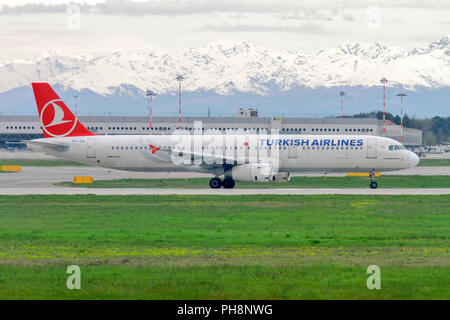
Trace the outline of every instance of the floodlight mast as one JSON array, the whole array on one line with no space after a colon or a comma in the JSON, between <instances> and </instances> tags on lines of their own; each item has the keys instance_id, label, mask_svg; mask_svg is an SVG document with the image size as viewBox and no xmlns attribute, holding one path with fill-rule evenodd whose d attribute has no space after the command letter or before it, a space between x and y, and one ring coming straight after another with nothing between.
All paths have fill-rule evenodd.
<instances>
[{"instance_id":1,"label":"floodlight mast","mask_svg":"<svg viewBox=\"0 0 450 320\"><path fill-rule=\"evenodd\" d=\"M396 95L399 96L400 96L401 100L401 134L400 141L403 145L403 97L407 96L408 95L404 93L400 93Z\"/></svg>"},{"instance_id":2,"label":"floodlight mast","mask_svg":"<svg viewBox=\"0 0 450 320\"><path fill-rule=\"evenodd\" d=\"M341 97L341 118L343 118L343 97L345 96L345 92L344 91L340 91L339 94Z\"/></svg>"},{"instance_id":3,"label":"floodlight mast","mask_svg":"<svg viewBox=\"0 0 450 320\"><path fill-rule=\"evenodd\" d=\"M153 96L156 96L156 93L151 90L147 90L146 93L147 98L148 96L148 106L149 124L149 134L151 133L152 127L152 100Z\"/></svg>"},{"instance_id":4,"label":"floodlight mast","mask_svg":"<svg viewBox=\"0 0 450 320\"><path fill-rule=\"evenodd\" d=\"M386 83L389 81L385 78L383 78L379 81L384 84L383 85L384 90L383 91L383 135L386 136Z\"/></svg>"},{"instance_id":5,"label":"floodlight mast","mask_svg":"<svg viewBox=\"0 0 450 320\"><path fill-rule=\"evenodd\" d=\"M75 101L75 105L74 109L75 113L74 111L76 118L77 116L77 100L78 96L76 95L73 96Z\"/></svg>"},{"instance_id":6,"label":"floodlight mast","mask_svg":"<svg viewBox=\"0 0 450 320\"><path fill-rule=\"evenodd\" d=\"M177 129L181 130L181 83L184 79L185 78L181 75L177 75L176 79L179 83L179 128Z\"/></svg>"}]
</instances>

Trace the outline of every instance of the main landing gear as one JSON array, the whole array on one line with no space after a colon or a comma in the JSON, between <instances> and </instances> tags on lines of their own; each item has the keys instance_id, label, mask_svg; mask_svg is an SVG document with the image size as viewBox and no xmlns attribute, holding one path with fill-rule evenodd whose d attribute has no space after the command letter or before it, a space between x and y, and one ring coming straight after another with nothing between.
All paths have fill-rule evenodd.
<instances>
[{"instance_id":1,"label":"main landing gear","mask_svg":"<svg viewBox=\"0 0 450 320\"><path fill-rule=\"evenodd\" d=\"M220 189L223 185L223 188L227 189L231 189L234 188L235 184L235 180L229 178L225 178L223 181L219 178L215 177L216 178L212 178L209 183L210 187L214 189Z\"/></svg>"},{"instance_id":2,"label":"main landing gear","mask_svg":"<svg viewBox=\"0 0 450 320\"><path fill-rule=\"evenodd\" d=\"M373 172L371 173L369 173L370 183L370 188L372 189L376 189L378 186L377 182L375 180L375 173Z\"/></svg>"}]
</instances>

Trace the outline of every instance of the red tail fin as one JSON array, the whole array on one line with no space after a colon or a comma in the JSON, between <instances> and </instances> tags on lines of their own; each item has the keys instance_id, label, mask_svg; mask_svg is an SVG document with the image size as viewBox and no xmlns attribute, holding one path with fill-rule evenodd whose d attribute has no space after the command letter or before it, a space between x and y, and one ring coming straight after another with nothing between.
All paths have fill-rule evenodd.
<instances>
[{"instance_id":1,"label":"red tail fin","mask_svg":"<svg viewBox=\"0 0 450 320\"><path fill-rule=\"evenodd\" d=\"M34 93L40 119L41 125L45 138L58 137L83 136L91 136L95 134L86 129L54 91L48 83L32 83Z\"/></svg>"}]
</instances>

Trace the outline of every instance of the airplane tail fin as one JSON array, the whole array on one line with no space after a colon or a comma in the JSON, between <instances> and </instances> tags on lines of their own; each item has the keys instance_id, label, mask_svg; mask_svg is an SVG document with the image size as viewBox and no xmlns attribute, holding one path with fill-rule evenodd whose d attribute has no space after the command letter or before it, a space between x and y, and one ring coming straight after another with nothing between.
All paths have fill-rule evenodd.
<instances>
[{"instance_id":1,"label":"airplane tail fin","mask_svg":"<svg viewBox=\"0 0 450 320\"><path fill-rule=\"evenodd\" d=\"M45 138L60 137L83 136L93 136L95 134L86 129L82 123L78 119L70 110L55 92L48 83L32 83L35 98L40 120L41 127Z\"/></svg>"}]
</instances>

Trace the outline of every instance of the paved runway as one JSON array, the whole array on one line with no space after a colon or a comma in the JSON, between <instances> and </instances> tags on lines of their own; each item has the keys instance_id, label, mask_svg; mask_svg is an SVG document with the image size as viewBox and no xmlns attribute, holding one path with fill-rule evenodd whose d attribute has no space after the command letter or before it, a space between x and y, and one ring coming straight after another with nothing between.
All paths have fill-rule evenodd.
<instances>
[{"instance_id":1,"label":"paved runway","mask_svg":"<svg viewBox=\"0 0 450 320\"><path fill-rule=\"evenodd\" d=\"M211 175L198 173L184 173L180 172L168 173L131 172L95 167L86 167L68 166L36 167L22 167L22 172L12 173L0 173L0 188L9 187L23 188L21 187L37 187L48 188L55 187L54 184L59 182L72 181L74 176L93 176L94 180L136 179L186 178L205 177L211 177ZM383 173L382 176L391 174L400 175L450 175L450 167L417 167L400 171ZM305 174L293 174L293 176L324 176L321 174L303 173ZM336 173L334 174L327 174L327 176L345 176L345 173Z\"/></svg>"},{"instance_id":2,"label":"paved runway","mask_svg":"<svg viewBox=\"0 0 450 320\"><path fill-rule=\"evenodd\" d=\"M132 188L115 189L109 188L81 188L59 187L51 188L0 188L0 195L7 195L44 194L48 195L52 194L65 195L85 194L106 195L254 195L258 194L295 195L329 195L333 194L350 195L446 195L450 194L450 188L436 189L378 189L374 190L368 189L358 189L354 188L342 189L295 189L291 188L279 189L222 189L216 190L207 188L203 189L170 189L156 188L152 189Z\"/></svg>"},{"instance_id":3,"label":"paved runway","mask_svg":"<svg viewBox=\"0 0 450 320\"><path fill-rule=\"evenodd\" d=\"M13 173L0 173L0 194L10 195L27 194L97 194L101 195L112 194L122 195L141 194L194 194L203 194L207 195L214 194L220 195L245 194L294 194L298 195L319 194L363 194L367 195L380 194L410 194L414 195L425 194L450 194L450 189L379 189L375 190L367 189L294 189L281 187L276 189L255 189L211 190L206 185L204 189L121 189L75 188L54 186L55 182L72 181L73 176L93 176L95 180L127 179L178 178L210 177L210 175L197 173L141 173L121 171L95 167L56 166L54 167L23 167L21 172ZM411 169L383 174L410 175L450 175L450 167L417 167ZM296 174L304 176L323 176L323 174ZM329 174L326 176L345 176L345 174Z\"/></svg>"}]
</instances>

